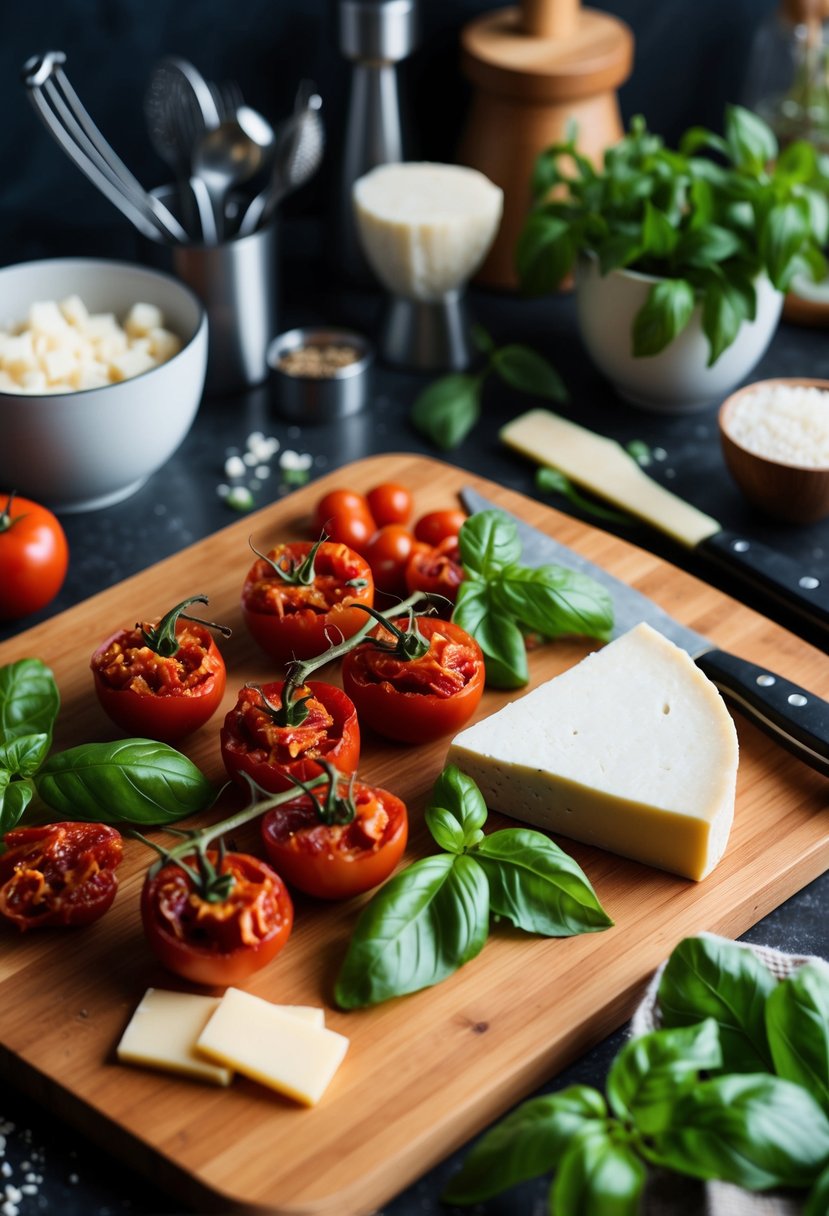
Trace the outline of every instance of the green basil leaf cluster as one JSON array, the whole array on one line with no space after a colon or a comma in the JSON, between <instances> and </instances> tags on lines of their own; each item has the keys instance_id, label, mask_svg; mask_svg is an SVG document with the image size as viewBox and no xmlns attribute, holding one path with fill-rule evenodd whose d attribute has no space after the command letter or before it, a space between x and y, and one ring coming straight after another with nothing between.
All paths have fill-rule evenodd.
<instances>
[{"instance_id":1,"label":"green basil leaf cluster","mask_svg":"<svg viewBox=\"0 0 829 1216\"><path fill-rule=\"evenodd\" d=\"M559 402L567 400L567 390L558 373L545 358L532 349L520 344L510 344L497 349L488 332L476 325L474 338L485 359L484 367L476 373L453 373L437 380L420 393L413 406L411 420L416 429L440 449L449 450L459 446L480 419L482 391L485 381L493 374L510 387L522 392Z\"/></svg>"},{"instance_id":2,"label":"green basil leaf cluster","mask_svg":"<svg viewBox=\"0 0 829 1216\"><path fill-rule=\"evenodd\" d=\"M515 521L499 510L488 510L475 513L462 526L459 539L464 578L460 585L452 619L477 641L485 657L487 685L500 688L519 688L529 680L525 635L532 632L548 639L568 634L608 639L613 625L613 604L608 592L591 577L554 564L531 568L520 564L521 546Z\"/></svg>"},{"instance_id":3,"label":"green basil leaf cluster","mask_svg":"<svg viewBox=\"0 0 829 1216\"><path fill-rule=\"evenodd\" d=\"M824 168L812 144L800 140L779 151L774 133L758 116L736 105L726 109L723 137L700 127L686 131L676 150L666 148L660 137L648 131L644 119L635 117L626 136L606 153L600 170L577 153L575 132L540 154L533 181L535 205L523 227L516 250L517 271L524 290L534 295L556 290L585 252L597 258L601 274L628 267L658 278L633 324L632 347L635 356L657 355L685 328L696 306L701 306L703 329L709 344L709 367L733 343L743 322L756 317L756 279L765 274L777 290L786 291L796 273L818 278L827 272L822 250L829 234L829 209Z\"/></svg>"},{"instance_id":4,"label":"green basil leaf cluster","mask_svg":"<svg viewBox=\"0 0 829 1216\"><path fill-rule=\"evenodd\" d=\"M83 745L50 755L54 728L61 702L52 671L38 659L24 659L0 668L0 836L15 827L36 794L51 810L68 819L110 823L123 822L152 826L170 823L204 809L212 801L215 793L211 783L189 759L168 745L144 738Z\"/></svg>"},{"instance_id":5,"label":"green basil leaf cluster","mask_svg":"<svg viewBox=\"0 0 829 1216\"><path fill-rule=\"evenodd\" d=\"M825 1214L829 1197L829 965L817 960L779 982L750 951L717 938L703 937L683 940L670 956L657 993L663 1028L626 1043L610 1066L604 1095L580 1085L524 1103L476 1143L442 1197L455 1204L475 1204L530 1178L553 1171L549 1210L607 1216L639 1213L650 1166L705 1181L719 1179L753 1191L782 1187L806 1189L805 1216Z\"/></svg>"},{"instance_id":6,"label":"green basil leaf cluster","mask_svg":"<svg viewBox=\"0 0 829 1216\"><path fill-rule=\"evenodd\" d=\"M361 911L335 986L336 1004L345 1009L371 1005L435 985L480 953L489 935L490 916L503 917L518 929L545 936L567 936L606 929L611 923L579 865L540 832L511 828L483 835L488 810L475 783L454 766L448 766L437 779L425 820L436 842L445 851L414 863L386 882Z\"/></svg>"}]
</instances>

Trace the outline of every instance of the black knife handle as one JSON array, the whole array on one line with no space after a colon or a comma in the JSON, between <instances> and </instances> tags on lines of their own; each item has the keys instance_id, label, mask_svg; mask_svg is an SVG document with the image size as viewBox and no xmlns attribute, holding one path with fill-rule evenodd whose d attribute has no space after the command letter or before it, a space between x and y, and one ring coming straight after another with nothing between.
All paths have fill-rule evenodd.
<instances>
[{"instance_id":1,"label":"black knife handle","mask_svg":"<svg viewBox=\"0 0 829 1216\"><path fill-rule=\"evenodd\" d=\"M695 663L717 687L726 700L738 709L753 723L801 760L824 775L829 776L829 702L768 669L720 650L712 650L698 657Z\"/></svg>"},{"instance_id":2,"label":"black knife handle","mask_svg":"<svg viewBox=\"0 0 829 1216\"><path fill-rule=\"evenodd\" d=\"M722 530L702 541L696 548L715 560L724 569L740 576L784 606L795 612L821 634L825 650L829 645L829 580L822 580L785 555L756 541L731 531Z\"/></svg>"}]
</instances>

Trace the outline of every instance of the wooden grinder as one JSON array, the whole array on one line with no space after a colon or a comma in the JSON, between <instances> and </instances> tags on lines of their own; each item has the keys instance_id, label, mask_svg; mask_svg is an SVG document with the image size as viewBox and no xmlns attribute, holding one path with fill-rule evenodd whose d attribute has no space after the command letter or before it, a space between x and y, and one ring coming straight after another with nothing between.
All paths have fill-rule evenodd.
<instances>
[{"instance_id":1,"label":"wooden grinder","mask_svg":"<svg viewBox=\"0 0 829 1216\"><path fill-rule=\"evenodd\" d=\"M580 151L597 162L606 148L621 139L623 128L615 89L629 76L633 58L633 35L619 19L580 6L580 0L522 0L519 7L490 11L466 25L461 33L462 69L474 88L473 100L458 152L459 162L478 169L504 190L504 214L497 238L476 279L479 283L498 288L514 288L517 284L514 266L515 245L531 201L530 184L536 157L546 147L565 138L570 120L577 124Z\"/></svg>"}]
</instances>

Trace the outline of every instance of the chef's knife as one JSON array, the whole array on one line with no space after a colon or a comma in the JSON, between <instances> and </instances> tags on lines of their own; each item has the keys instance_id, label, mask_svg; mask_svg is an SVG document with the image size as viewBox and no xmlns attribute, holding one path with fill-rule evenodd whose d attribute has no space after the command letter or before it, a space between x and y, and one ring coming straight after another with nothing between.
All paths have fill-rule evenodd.
<instances>
[{"instance_id":1,"label":"chef's knife","mask_svg":"<svg viewBox=\"0 0 829 1216\"><path fill-rule=\"evenodd\" d=\"M829 703L771 670L718 649L714 642L677 621L652 601L630 586L546 534L516 518L468 487L461 491L461 500L470 514L490 508L501 511L515 522L522 547L521 563L534 567L551 563L565 566L593 578L611 594L614 608L613 638L644 621L685 650L726 699L777 742L813 768L829 777Z\"/></svg>"},{"instance_id":2,"label":"chef's knife","mask_svg":"<svg viewBox=\"0 0 829 1216\"><path fill-rule=\"evenodd\" d=\"M506 444L537 462L556 468L573 481L654 526L692 550L712 560L751 587L769 595L808 622L829 644L829 585L790 558L758 542L722 528L719 522L671 493L648 476L619 443L584 428L545 409L533 409L504 426L499 435Z\"/></svg>"}]
</instances>

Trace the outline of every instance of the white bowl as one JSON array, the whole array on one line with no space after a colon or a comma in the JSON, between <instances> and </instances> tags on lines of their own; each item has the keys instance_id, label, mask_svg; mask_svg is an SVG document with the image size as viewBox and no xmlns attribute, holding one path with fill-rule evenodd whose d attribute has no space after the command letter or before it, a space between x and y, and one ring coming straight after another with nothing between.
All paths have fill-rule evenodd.
<instances>
[{"instance_id":1,"label":"white bowl","mask_svg":"<svg viewBox=\"0 0 829 1216\"><path fill-rule=\"evenodd\" d=\"M25 320L31 303L78 295L91 312L112 312L122 321L134 302L154 304L164 313L165 325L182 339L182 350L166 362L132 378L99 388L45 395L0 392L0 492L15 490L60 512L76 512L108 506L131 495L174 454L191 427L202 396L207 358L207 322L202 304L190 290L171 276L128 263L88 258L60 258L27 263L0 269L0 324Z\"/></svg>"},{"instance_id":2,"label":"white bowl","mask_svg":"<svg viewBox=\"0 0 829 1216\"><path fill-rule=\"evenodd\" d=\"M757 309L755 321L742 323L735 340L709 368L709 343L702 330L700 305L695 308L687 327L664 349L655 356L634 357L632 350L632 323L657 279L631 270L615 270L602 277L596 257L586 257L579 262L576 277L577 312L582 339L593 361L624 399L651 412L680 414L696 411L721 402L753 369L767 349L777 327L784 298L764 276L756 281Z\"/></svg>"}]
</instances>

